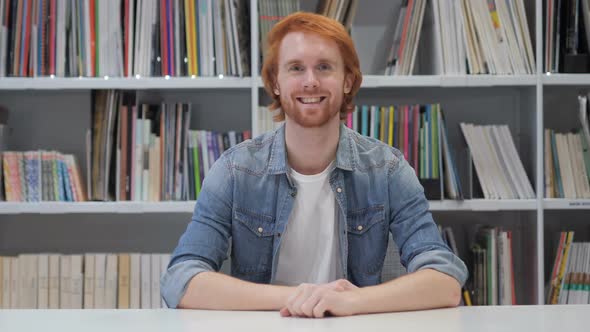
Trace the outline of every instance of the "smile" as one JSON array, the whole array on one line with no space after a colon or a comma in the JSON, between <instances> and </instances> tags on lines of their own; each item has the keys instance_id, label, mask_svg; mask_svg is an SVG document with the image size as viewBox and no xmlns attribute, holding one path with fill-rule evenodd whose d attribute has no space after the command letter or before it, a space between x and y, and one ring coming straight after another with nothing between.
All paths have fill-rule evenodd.
<instances>
[{"instance_id":1,"label":"smile","mask_svg":"<svg viewBox=\"0 0 590 332\"><path fill-rule=\"evenodd\" d=\"M323 101L326 97L300 97L295 99L304 104L317 104Z\"/></svg>"}]
</instances>

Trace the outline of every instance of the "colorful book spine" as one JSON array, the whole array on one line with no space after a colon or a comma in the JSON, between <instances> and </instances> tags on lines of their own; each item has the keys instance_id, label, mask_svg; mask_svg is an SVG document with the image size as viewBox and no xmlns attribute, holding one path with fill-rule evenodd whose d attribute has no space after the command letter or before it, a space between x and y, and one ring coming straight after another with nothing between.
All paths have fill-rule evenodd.
<instances>
[{"instance_id":1,"label":"colorful book spine","mask_svg":"<svg viewBox=\"0 0 590 332\"><path fill-rule=\"evenodd\" d=\"M64 192L63 179L61 171L59 164L58 157L56 152L52 152L51 158L52 172L54 184L55 198L56 201L65 201Z\"/></svg>"},{"instance_id":2,"label":"colorful book spine","mask_svg":"<svg viewBox=\"0 0 590 332\"><path fill-rule=\"evenodd\" d=\"M17 162L19 173L18 172L21 191L21 201L26 201L28 196L28 191L26 179L25 163L24 154L23 152L18 152L17 155Z\"/></svg>"},{"instance_id":3,"label":"colorful book spine","mask_svg":"<svg viewBox=\"0 0 590 332\"><path fill-rule=\"evenodd\" d=\"M363 105L361 109L362 114L361 127L361 134L365 136L368 136L369 134L369 112L368 107L367 105Z\"/></svg>"},{"instance_id":4,"label":"colorful book spine","mask_svg":"<svg viewBox=\"0 0 590 332\"><path fill-rule=\"evenodd\" d=\"M551 130L551 145L554 165L555 177L557 184L558 197L556 198L561 198L565 197L563 187L560 166L557 151L557 145L556 141L555 132Z\"/></svg>"},{"instance_id":5,"label":"colorful book spine","mask_svg":"<svg viewBox=\"0 0 590 332\"><path fill-rule=\"evenodd\" d=\"M394 106L390 106L389 109L389 113L388 132L388 140L387 144L390 146L393 146L394 126L394 122L395 110Z\"/></svg>"},{"instance_id":6,"label":"colorful book spine","mask_svg":"<svg viewBox=\"0 0 590 332\"><path fill-rule=\"evenodd\" d=\"M68 201L69 202L74 201L73 195L72 184L73 183L72 179L69 175L65 161L65 159L64 155L60 154L58 154L58 163L60 168L62 180L61 182L63 187L64 201Z\"/></svg>"},{"instance_id":7,"label":"colorful book spine","mask_svg":"<svg viewBox=\"0 0 590 332\"><path fill-rule=\"evenodd\" d=\"M41 171L39 153L34 151L25 152L26 168L26 179L28 190L27 201L32 202L37 202L41 201L41 179L40 175Z\"/></svg>"},{"instance_id":8,"label":"colorful book spine","mask_svg":"<svg viewBox=\"0 0 590 332\"><path fill-rule=\"evenodd\" d=\"M409 107L410 106L406 105L403 108L404 115L403 116L403 146L404 158L409 161L409 124L408 120L409 116Z\"/></svg>"}]
</instances>

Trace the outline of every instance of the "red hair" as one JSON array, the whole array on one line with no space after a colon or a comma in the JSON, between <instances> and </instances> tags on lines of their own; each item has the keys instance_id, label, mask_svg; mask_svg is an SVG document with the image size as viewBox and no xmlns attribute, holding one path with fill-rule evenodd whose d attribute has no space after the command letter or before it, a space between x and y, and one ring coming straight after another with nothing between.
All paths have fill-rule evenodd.
<instances>
[{"instance_id":1,"label":"red hair","mask_svg":"<svg viewBox=\"0 0 590 332\"><path fill-rule=\"evenodd\" d=\"M350 75L352 79L352 84L350 92L344 95L344 99L341 106L340 115L341 119L346 118L347 114L354 111L354 106L351 101L358 91L362 81L362 76L358 56L351 38L343 26L337 21L321 15L307 12L296 12L286 17L277 23L267 35L268 47L264 60L261 75L265 89L269 95L273 97L273 101L269 108L270 112L281 108L280 97L274 93L278 71L278 60L280 45L284 37L291 32L298 32L313 33L327 39L335 41L339 48L344 64L345 75ZM275 121L283 121L285 118L284 112L281 111L273 117Z\"/></svg>"}]
</instances>

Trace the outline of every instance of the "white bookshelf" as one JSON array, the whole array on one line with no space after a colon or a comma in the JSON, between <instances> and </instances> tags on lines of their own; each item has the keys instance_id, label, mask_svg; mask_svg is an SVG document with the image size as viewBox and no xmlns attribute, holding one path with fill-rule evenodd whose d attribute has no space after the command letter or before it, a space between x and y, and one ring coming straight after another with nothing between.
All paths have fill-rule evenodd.
<instances>
[{"instance_id":1,"label":"white bookshelf","mask_svg":"<svg viewBox=\"0 0 590 332\"><path fill-rule=\"evenodd\" d=\"M555 85L557 86L561 85L565 86L572 85L590 85L590 74L558 74L542 73L541 76L543 85L547 86L551 85Z\"/></svg>"},{"instance_id":2,"label":"white bookshelf","mask_svg":"<svg viewBox=\"0 0 590 332\"><path fill-rule=\"evenodd\" d=\"M470 200L458 201L453 200L429 201L431 211L500 211L536 211L537 207L537 201L533 199L525 200L497 200L475 199Z\"/></svg>"},{"instance_id":3,"label":"white bookshelf","mask_svg":"<svg viewBox=\"0 0 590 332\"><path fill-rule=\"evenodd\" d=\"M38 202L40 203L3 202L0 206L0 213L5 215L12 214L45 214L49 215L54 214L131 214L154 213L192 213L196 202L194 201L178 201L156 202L129 202L125 201L123 202Z\"/></svg>"},{"instance_id":4,"label":"white bookshelf","mask_svg":"<svg viewBox=\"0 0 590 332\"><path fill-rule=\"evenodd\" d=\"M543 206L545 210L590 210L590 199L549 199L547 198L543 200Z\"/></svg>"},{"instance_id":5,"label":"white bookshelf","mask_svg":"<svg viewBox=\"0 0 590 332\"><path fill-rule=\"evenodd\" d=\"M225 77L187 77L185 78L173 77L166 78L160 77L116 78L118 77L90 78L83 77L77 78L53 78L49 77L31 78L11 78L0 78L0 90L46 90L115 89L129 89L133 90L156 89L162 90L179 89L247 89L252 87L251 78Z\"/></svg>"},{"instance_id":6,"label":"white bookshelf","mask_svg":"<svg viewBox=\"0 0 590 332\"><path fill-rule=\"evenodd\" d=\"M452 76L430 75L398 76L368 75L363 75L363 81L360 88L381 88L432 87L455 87L459 88L476 87L505 86L527 86L532 87L536 86L538 75L472 75ZM263 87L262 79L258 78L257 83L259 87Z\"/></svg>"},{"instance_id":7,"label":"white bookshelf","mask_svg":"<svg viewBox=\"0 0 590 332\"><path fill-rule=\"evenodd\" d=\"M362 104L442 103L449 128L457 128L460 121L509 125L527 174L538 194L535 200L500 200L430 201L430 207L436 221L459 229L481 223L497 225L514 231L518 241L515 250L516 279L518 304L544 304L545 266L552 263L554 253L546 250L545 230L559 224L558 210L568 210L567 214L587 214L590 204L587 200L543 199L543 128L558 123L563 129L576 124L575 119L575 97L581 89L590 90L590 75L547 75L542 72L543 37L542 16L543 0L525 0L532 40L535 45L537 71L535 75L503 75L453 76L423 75L392 77L379 75L390 46L391 25L397 18L397 6L401 0L363 0L363 6L359 6L352 31L361 61L363 84L355 102ZM258 105L267 101L258 72L253 70L253 76L244 78L227 77L163 78L0 78L0 102L7 104L16 129L15 140L9 148L17 150L48 148L74 153L85 170L84 132L90 125L91 89L119 89L140 90L139 96L161 100L179 100L193 102L196 129L233 130L252 129L254 135L258 134ZM137 230L144 220L165 225L172 220L182 223L190 221L195 201L183 202L100 202L66 203L51 202L35 203L0 203L0 252L59 250L68 251L84 251L85 240L69 241L62 249L49 240L27 244L27 235L19 225L29 225L29 221L60 224L60 232L69 229L61 224L63 220L75 220L78 225L72 232L81 234L84 223L107 225L115 232L122 228L130 232L130 236L143 236ZM256 0L250 0L251 28L251 68L258 68L258 28ZM459 130L449 131L449 139L461 157L462 136ZM125 247L107 236L103 239L104 249ZM180 233L165 234L174 241L167 244L172 250ZM314 8L317 1L306 1L302 8ZM166 226L161 226L157 232L165 232ZM46 232L51 233L51 227L45 226ZM110 222L111 217L117 219L117 223ZM169 232L179 232L178 227Z\"/></svg>"},{"instance_id":8,"label":"white bookshelf","mask_svg":"<svg viewBox=\"0 0 590 332\"><path fill-rule=\"evenodd\" d=\"M29 202L4 202L0 203L0 215L27 214L112 214L171 213L193 213L196 201L176 201L154 202L130 202L124 201L122 202L39 202L35 203ZM429 201L430 211L532 211L536 210L536 200L495 200L475 199L462 201L446 200L433 200ZM574 206L578 206L575 204L587 204L586 208L590 209L590 201L584 202L570 202ZM565 206L563 202L561 206Z\"/></svg>"}]
</instances>

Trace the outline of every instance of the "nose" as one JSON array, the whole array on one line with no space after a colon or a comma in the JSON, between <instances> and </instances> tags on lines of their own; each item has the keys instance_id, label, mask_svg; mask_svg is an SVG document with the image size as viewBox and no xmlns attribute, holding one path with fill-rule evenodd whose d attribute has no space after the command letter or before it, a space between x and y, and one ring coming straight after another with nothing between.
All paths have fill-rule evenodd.
<instances>
[{"instance_id":1,"label":"nose","mask_svg":"<svg viewBox=\"0 0 590 332\"><path fill-rule=\"evenodd\" d=\"M307 89L314 89L318 87L319 86L319 82L313 70L309 69L311 70L307 70L304 81L304 88Z\"/></svg>"}]
</instances>

